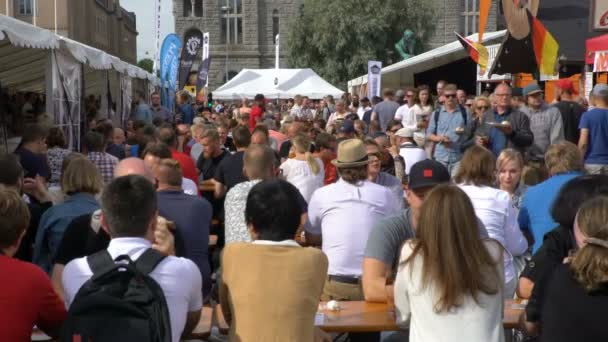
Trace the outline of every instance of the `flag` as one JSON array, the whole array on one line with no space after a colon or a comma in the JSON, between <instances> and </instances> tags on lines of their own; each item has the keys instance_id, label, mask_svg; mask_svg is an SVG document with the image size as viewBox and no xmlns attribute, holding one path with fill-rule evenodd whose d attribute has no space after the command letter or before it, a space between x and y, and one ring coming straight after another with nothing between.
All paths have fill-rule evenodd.
<instances>
[{"instance_id":1,"label":"flag","mask_svg":"<svg viewBox=\"0 0 608 342\"><path fill-rule=\"evenodd\" d=\"M472 41L462 36L456 32L455 33L459 41L463 46L473 61L480 66L480 69L485 71L487 67L488 61L488 52L487 48L480 43Z\"/></svg>"},{"instance_id":2,"label":"flag","mask_svg":"<svg viewBox=\"0 0 608 342\"><path fill-rule=\"evenodd\" d=\"M528 14L531 20L532 32L532 38L537 65L540 72L540 74L549 75L555 75L555 66L557 61L559 46L557 42L541 22L528 11Z\"/></svg>"},{"instance_id":3,"label":"flag","mask_svg":"<svg viewBox=\"0 0 608 342\"><path fill-rule=\"evenodd\" d=\"M479 19L478 42L483 42L483 34L484 34L487 23L488 18L491 5L491 0L479 0Z\"/></svg>"}]
</instances>

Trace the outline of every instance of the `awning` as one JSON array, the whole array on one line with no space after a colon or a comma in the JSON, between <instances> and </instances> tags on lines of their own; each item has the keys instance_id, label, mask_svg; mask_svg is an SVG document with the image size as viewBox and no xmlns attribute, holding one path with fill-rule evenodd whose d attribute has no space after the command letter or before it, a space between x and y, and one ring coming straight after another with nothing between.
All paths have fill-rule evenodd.
<instances>
[{"instance_id":1,"label":"awning","mask_svg":"<svg viewBox=\"0 0 608 342\"><path fill-rule=\"evenodd\" d=\"M397 87L414 84L414 75L450 63L454 62L467 57L467 54L459 41L455 39L453 42L410 58L383 68L381 73L383 86L392 87ZM507 30L492 32L485 32L483 39L483 43L493 42L505 37ZM349 89L366 84L367 82L367 75L363 75L348 82ZM470 41L477 42L478 34L476 33L467 37Z\"/></svg>"},{"instance_id":2,"label":"awning","mask_svg":"<svg viewBox=\"0 0 608 342\"><path fill-rule=\"evenodd\" d=\"M586 45L585 64L594 64L595 56L595 51L604 51L608 50L608 34L596 37L586 40Z\"/></svg>"}]
</instances>

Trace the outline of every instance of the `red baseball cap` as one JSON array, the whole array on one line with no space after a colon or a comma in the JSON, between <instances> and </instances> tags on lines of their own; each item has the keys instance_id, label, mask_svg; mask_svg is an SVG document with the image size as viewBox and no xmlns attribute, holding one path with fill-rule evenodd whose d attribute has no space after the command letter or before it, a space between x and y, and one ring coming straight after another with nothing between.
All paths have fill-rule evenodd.
<instances>
[{"instance_id":1,"label":"red baseball cap","mask_svg":"<svg viewBox=\"0 0 608 342\"><path fill-rule=\"evenodd\" d=\"M557 83L557 87L564 91L568 91L570 93L574 95L578 95L578 93L575 88L572 81L569 79L559 79Z\"/></svg>"}]
</instances>

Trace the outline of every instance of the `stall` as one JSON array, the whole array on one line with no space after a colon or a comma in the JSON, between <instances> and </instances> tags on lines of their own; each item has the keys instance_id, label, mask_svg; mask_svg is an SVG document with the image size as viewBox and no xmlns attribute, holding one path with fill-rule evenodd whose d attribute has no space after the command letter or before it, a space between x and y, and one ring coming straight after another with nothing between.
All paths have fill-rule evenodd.
<instances>
[{"instance_id":1,"label":"stall","mask_svg":"<svg viewBox=\"0 0 608 342\"><path fill-rule=\"evenodd\" d=\"M5 107L9 104L21 101L22 94L34 94L45 103L45 111L54 125L64 129L70 148L79 149L82 131L85 126L83 100L88 94L100 98L102 104L99 117L108 118L118 125L122 126L130 114L132 93L131 79L140 80L142 91L146 92L151 86L160 86L158 78L138 67L124 62L118 58L97 49L58 35L46 30L7 16L0 15L0 94ZM6 150L7 125L20 117L22 113L8 115L6 108L0 107L3 143Z\"/></svg>"}]
</instances>

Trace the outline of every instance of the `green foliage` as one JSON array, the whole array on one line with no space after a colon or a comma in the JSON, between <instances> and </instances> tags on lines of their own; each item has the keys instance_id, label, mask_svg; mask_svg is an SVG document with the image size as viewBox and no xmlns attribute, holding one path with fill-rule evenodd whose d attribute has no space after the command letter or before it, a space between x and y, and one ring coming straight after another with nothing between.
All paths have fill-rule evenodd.
<instances>
[{"instance_id":1,"label":"green foliage","mask_svg":"<svg viewBox=\"0 0 608 342\"><path fill-rule=\"evenodd\" d=\"M415 32L418 41L417 48L421 52L424 48L424 44L433 32L435 13L433 2L428 0L305 0L300 15L291 22L287 42L288 57L290 66L296 68L311 68L334 85L344 89L347 81L366 73L368 60L381 60L386 66L388 61L397 62L399 58L394 46L402 36L404 29L410 29Z\"/></svg>"},{"instance_id":2,"label":"green foliage","mask_svg":"<svg viewBox=\"0 0 608 342\"><path fill-rule=\"evenodd\" d=\"M150 73L154 72L153 71L153 60L148 58L146 58L139 61L138 60L137 66L145 70Z\"/></svg>"}]
</instances>

